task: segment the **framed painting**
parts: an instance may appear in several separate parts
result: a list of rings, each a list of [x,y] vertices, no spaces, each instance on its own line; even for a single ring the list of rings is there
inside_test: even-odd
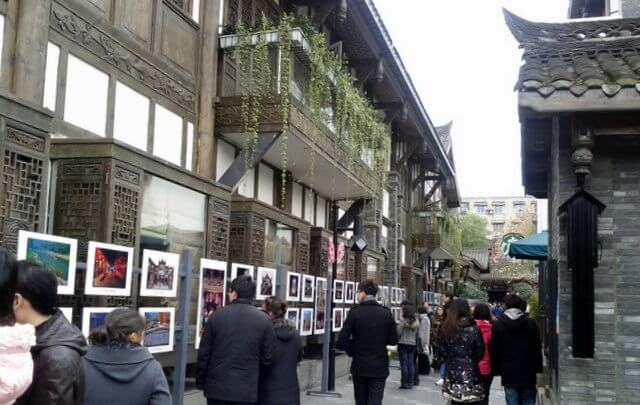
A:
[[[63,295],[73,295],[75,286],[77,247],[77,240],[68,238],[20,230],[18,235],[17,260],[26,260],[39,266],[41,266],[52,272],[56,277],[58,286],[57,293]]]
[[[141,277],[141,286],[140,295],[154,297],[176,297],[177,293],[179,266],[180,258],[179,254],[145,249],[143,253]]]
[[[222,308],[226,302],[226,285],[227,263],[221,261],[205,259],[201,259],[200,264],[200,277],[198,301],[198,315],[196,327],[196,336],[195,347],[199,348],[200,339],[202,335],[205,325],[212,314]]]
[[[316,288],[315,311],[314,334],[323,334],[325,331],[325,323],[326,319],[325,314],[326,294],[327,286],[327,279],[322,277],[316,277]]]
[[[300,301],[301,291],[300,284],[301,286],[301,273],[289,272],[287,274],[287,283],[286,300],[289,302],[296,302]]]
[[[300,325],[300,336],[308,336],[313,334],[314,314],[314,310],[311,308],[301,308]]]
[[[314,302],[315,282],[315,277],[311,275],[302,274],[302,281],[301,302]]]
[[[286,318],[291,324],[295,325],[296,329],[300,330],[300,321],[299,317],[300,313],[300,309],[298,308],[287,308]]]
[[[267,298],[275,295],[276,291],[276,278],[277,274],[276,269],[264,267],[258,267],[257,273],[256,284],[256,300],[263,300]]]
[[[171,307],[143,307],[138,310],[146,321],[143,341],[143,345],[148,348],[151,353],[160,353],[173,351],[174,339],[175,317],[175,309]]]
[[[336,303],[343,303],[344,301],[344,281],[342,280],[334,280],[333,293],[333,302]]]
[[[343,308],[333,308],[332,325],[332,331],[334,332],[338,332],[342,330],[343,321],[344,317],[344,313]]]
[[[132,268],[134,248],[111,244],[91,241],[88,245],[87,266],[85,282],[85,294],[90,295],[130,296],[131,292]]]
[[[82,332],[85,337],[89,337],[90,333],[96,328],[100,326],[105,324],[106,318],[109,313],[115,309],[115,307],[83,307],[82,328]]]
[[[255,270],[254,266],[238,263],[231,263],[231,281],[235,280],[238,276],[247,275],[251,277],[251,279],[255,281]]]

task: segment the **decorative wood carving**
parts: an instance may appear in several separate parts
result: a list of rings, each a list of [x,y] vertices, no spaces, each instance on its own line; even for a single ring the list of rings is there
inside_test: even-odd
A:
[[[45,153],[46,141],[43,137],[41,137],[29,134],[25,132],[12,127],[7,127],[5,139],[12,142],[16,144],[36,151],[41,153]]]
[[[230,208],[229,203],[210,197],[209,200],[208,217],[207,238],[207,257],[213,259],[227,261],[228,257],[228,251],[230,228]]]
[[[161,70],[139,56],[92,24],[57,2],[53,2],[50,23],[52,29],[78,44],[115,67],[158,92],[193,111],[195,107],[195,95],[193,91],[194,83],[187,87],[173,79]]]
[[[141,184],[141,174],[127,169],[117,164],[114,171],[114,175],[116,179],[138,186]]]

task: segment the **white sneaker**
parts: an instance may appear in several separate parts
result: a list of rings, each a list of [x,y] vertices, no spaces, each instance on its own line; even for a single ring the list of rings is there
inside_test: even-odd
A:
[[[438,386],[442,386],[444,384],[444,380],[442,378],[438,380],[434,383]]]

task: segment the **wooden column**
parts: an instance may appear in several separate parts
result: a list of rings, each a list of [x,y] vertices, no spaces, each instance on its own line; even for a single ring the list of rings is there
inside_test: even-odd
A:
[[[201,36],[200,63],[198,75],[198,85],[197,128],[198,138],[196,172],[210,179],[215,179],[216,153],[214,132],[215,124],[215,113],[213,101],[217,91],[218,41],[220,0],[210,0],[202,2],[201,19]]]
[[[13,90],[17,96],[34,103],[41,105],[44,91],[44,75],[46,63],[46,54],[49,35],[49,19],[51,4],[51,0],[19,0],[18,15],[16,32],[15,55],[15,60],[13,76]]]

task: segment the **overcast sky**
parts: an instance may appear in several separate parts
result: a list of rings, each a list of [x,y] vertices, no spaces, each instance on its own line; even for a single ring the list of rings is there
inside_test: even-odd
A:
[[[521,180],[520,135],[516,94],[513,90],[517,78],[521,55],[518,45],[505,24],[501,7],[505,7],[525,18],[536,21],[561,21],[567,18],[568,0],[374,0],[385,24],[405,64],[434,124],[441,125],[453,120],[452,136],[459,185],[463,198],[474,196],[518,196],[524,193]]]

